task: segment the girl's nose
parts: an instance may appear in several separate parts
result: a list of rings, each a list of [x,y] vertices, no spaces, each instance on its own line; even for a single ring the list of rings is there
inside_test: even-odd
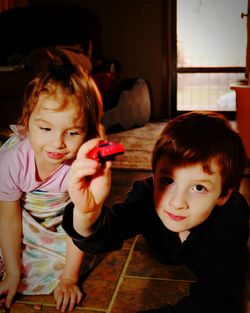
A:
[[[187,209],[188,207],[188,203],[184,192],[173,192],[173,194],[172,194],[169,202],[170,206],[177,210],[183,209]]]
[[[52,136],[51,141],[51,145],[56,148],[63,148],[65,147],[64,136],[60,134],[54,134],[54,136]]]

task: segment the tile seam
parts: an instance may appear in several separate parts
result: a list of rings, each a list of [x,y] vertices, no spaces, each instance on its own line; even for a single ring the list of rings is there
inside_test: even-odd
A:
[[[181,282],[185,282],[190,283],[195,282],[195,280],[175,279],[168,278],[152,277],[143,276],[129,275],[124,275],[124,278],[133,279],[151,280],[155,280],[170,281]]]
[[[124,265],[122,271],[118,280],[114,291],[109,304],[107,308],[106,313],[110,313],[113,307],[114,301],[115,303],[116,297],[117,295],[121,284],[124,279],[126,270],[127,270],[128,265],[131,259],[138,236],[139,235],[137,235],[134,240],[132,244],[128,255]]]

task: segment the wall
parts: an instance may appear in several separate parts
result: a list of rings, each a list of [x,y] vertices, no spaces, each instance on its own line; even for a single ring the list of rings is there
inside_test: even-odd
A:
[[[161,97],[162,93],[161,78],[162,58],[161,35],[161,12],[162,0],[75,0],[66,0],[62,1],[50,0],[30,0],[30,4],[67,3],[81,5],[89,8],[95,11],[100,17],[102,24],[102,34],[103,54],[106,59],[116,59],[122,64],[121,78],[143,78],[148,81],[151,90],[152,100],[152,115],[151,119],[156,120],[162,118],[161,113],[162,100]]]

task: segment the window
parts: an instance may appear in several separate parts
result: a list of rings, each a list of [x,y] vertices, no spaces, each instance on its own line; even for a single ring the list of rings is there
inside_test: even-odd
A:
[[[235,92],[230,90],[230,85],[246,78],[245,77],[247,35],[247,18],[241,18],[241,14],[247,12],[247,0],[178,0],[176,10],[176,42],[177,46],[176,73],[176,87],[177,91],[176,108],[177,114],[184,111],[197,110],[208,110],[228,112],[235,112]]]

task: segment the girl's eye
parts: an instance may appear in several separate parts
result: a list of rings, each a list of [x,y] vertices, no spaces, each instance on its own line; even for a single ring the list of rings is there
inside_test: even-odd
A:
[[[201,193],[201,192],[205,192],[208,190],[202,185],[195,185],[194,188],[194,190]]]
[[[51,131],[51,128],[45,127],[40,127],[41,130],[46,132]]]
[[[66,133],[68,134],[66,135],[73,136],[79,135],[79,133],[74,131],[70,131]]]

